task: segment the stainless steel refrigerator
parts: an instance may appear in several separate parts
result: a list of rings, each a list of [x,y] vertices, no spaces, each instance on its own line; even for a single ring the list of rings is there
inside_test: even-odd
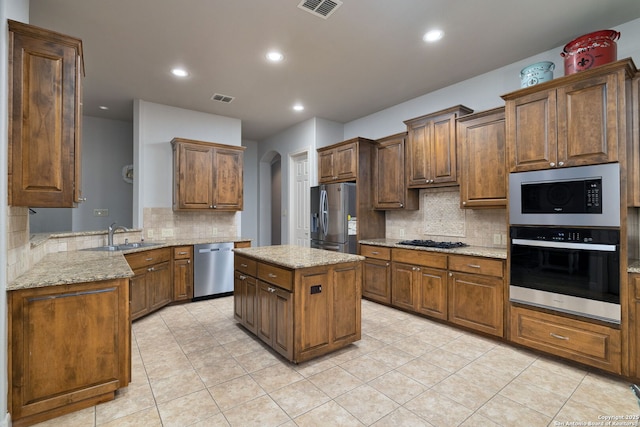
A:
[[[337,183],[333,184],[327,184],[311,187],[310,200],[311,222],[310,227],[311,247],[340,252],[356,254],[357,248],[356,187],[355,183]]]

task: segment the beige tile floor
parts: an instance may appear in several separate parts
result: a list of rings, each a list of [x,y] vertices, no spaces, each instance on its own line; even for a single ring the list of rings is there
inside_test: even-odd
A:
[[[528,426],[607,425],[605,417],[638,416],[640,410],[627,382],[572,366],[416,316],[367,301],[362,302],[362,340],[330,355],[295,366],[275,355],[234,321],[232,315],[232,296],[165,308],[133,324],[133,382],[112,401],[39,424],[43,426],[287,426]]]

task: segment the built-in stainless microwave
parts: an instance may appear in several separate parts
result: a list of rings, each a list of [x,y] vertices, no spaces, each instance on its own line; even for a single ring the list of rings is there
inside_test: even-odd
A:
[[[525,225],[575,226],[600,227],[620,227],[620,169],[618,163],[605,164],[513,173],[509,176],[509,210],[510,224]]]

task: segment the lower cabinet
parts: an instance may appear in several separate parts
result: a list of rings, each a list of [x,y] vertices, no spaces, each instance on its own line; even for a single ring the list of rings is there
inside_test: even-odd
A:
[[[492,335],[504,337],[504,296],[503,261],[487,259],[475,257],[449,255],[448,307],[448,318],[450,322]]]
[[[129,279],[120,279],[19,290],[8,292],[9,336],[9,405],[13,426],[31,425],[54,417],[114,399],[116,389],[127,386],[131,378],[131,339],[129,309]]]
[[[629,366],[630,376],[636,378],[640,378],[640,274],[636,273],[633,273],[628,275],[629,293],[629,316],[630,322],[629,329],[630,333],[629,340]]]
[[[173,269],[173,301],[188,301],[193,299],[193,246],[180,246],[173,248],[173,261],[172,265]]]
[[[360,254],[366,257],[363,266],[364,271],[363,276],[363,281],[362,296],[375,301],[390,304],[391,300],[391,249],[382,247],[365,245],[360,245]]]
[[[362,264],[358,262],[341,263],[317,267],[289,269],[253,259],[236,253],[234,263],[234,318],[268,345],[288,360],[298,363],[328,353],[360,339],[361,335],[361,324]]]
[[[165,306],[171,302],[173,298],[173,290],[171,270],[170,268],[171,248],[163,248],[133,253],[125,255],[126,259],[134,273],[134,277],[130,279],[131,281],[130,297],[131,315],[131,320],[134,320]]]
[[[511,314],[510,341],[602,369],[621,375],[621,335],[619,329],[533,309],[512,305]]]

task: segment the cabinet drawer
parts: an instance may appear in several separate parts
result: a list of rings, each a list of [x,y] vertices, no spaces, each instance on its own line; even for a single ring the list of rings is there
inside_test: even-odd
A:
[[[619,330],[601,325],[518,307],[511,307],[511,341],[525,345],[589,365],[597,367],[619,374],[621,373],[621,339]]]
[[[128,254],[125,257],[131,268],[133,270],[144,267],[149,266],[170,260],[171,254],[171,249],[168,247]]]
[[[361,255],[370,258],[385,260],[391,260],[391,248],[377,246],[361,245],[360,249]]]
[[[268,264],[258,263],[258,278],[263,281],[271,283],[289,291],[292,291],[293,287],[292,285],[293,275],[292,271],[281,268],[274,266]]]
[[[235,253],[234,258],[234,269],[243,273],[251,276],[256,277],[257,273],[257,262],[251,259],[242,256]]]
[[[449,255],[449,270],[499,277],[503,277],[503,261],[499,260],[475,257],[456,255]]]
[[[173,247],[173,258],[176,259],[188,259],[193,257],[193,246],[181,246],[177,247]]]
[[[398,249],[394,248],[392,251],[392,258],[394,261],[417,265],[420,265],[434,268],[443,269],[447,269],[447,255],[439,253],[418,250],[402,249]]]

